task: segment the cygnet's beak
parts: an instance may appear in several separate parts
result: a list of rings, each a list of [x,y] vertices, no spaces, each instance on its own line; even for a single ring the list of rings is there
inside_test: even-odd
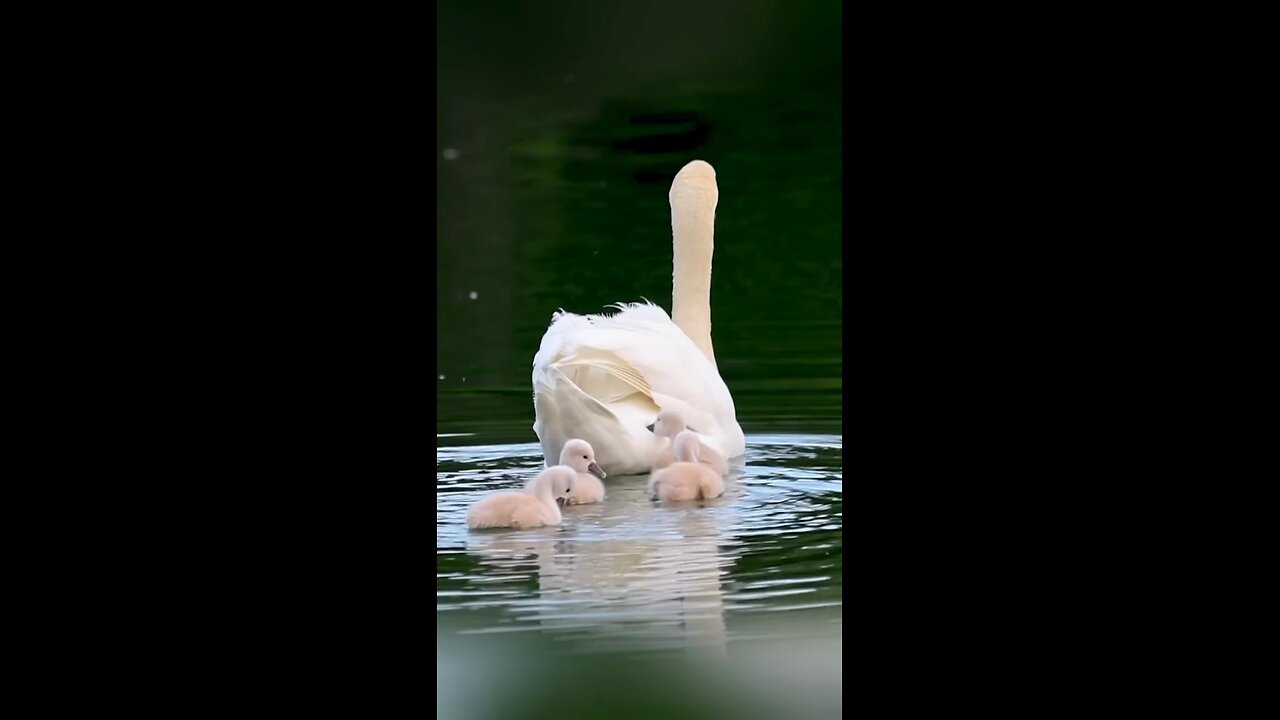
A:
[[[600,479],[604,479],[608,476],[596,462],[593,461],[588,464],[588,471]]]
[[[566,500],[566,496],[559,496],[555,498],[556,505],[563,507]]]
[[[651,432],[654,432],[654,427],[656,423],[657,422],[653,423],[652,423],[645,427]]]

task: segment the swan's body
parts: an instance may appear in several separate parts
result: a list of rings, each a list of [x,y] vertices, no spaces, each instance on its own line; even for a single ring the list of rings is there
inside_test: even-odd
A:
[[[663,410],[653,424],[647,428],[656,435],[669,440],[668,445],[661,450],[654,466],[657,469],[665,468],[676,461],[674,450],[674,440],[681,433],[687,431],[698,432],[694,429],[689,427],[677,410]],[[728,462],[712,448],[698,438],[699,443],[696,453],[696,461],[706,465],[722,476],[728,472]]]
[[[649,484],[650,491],[655,499],[663,501],[681,501],[716,498],[723,494],[725,488],[721,475],[707,465],[700,462],[697,450],[701,445],[697,434],[687,430],[678,434],[673,442],[674,452],[677,461],[662,469],[654,471]]]
[[[737,457],[745,452],[744,436],[736,418],[733,400],[716,367],[710,332],[710,290],[715,208],[719,197],[714,171],[708,163],[695,160],[684,167],[674,179],[669,196],[672,212],[674,261],[672,317],[652,303],[622,304],[617,315],[579,315],[557,311],[535,357],[532,377],[536,418],[533,429],[540,439],[546,464],[558,458],[565,443],[572,438],[583,438],[595,448],[599,464],[611,474],[642,474],[653,469],[664,444],[645,428],[661,410],[674,409],[702,434],[704,443],[722,458]]]
[[[576,473],[571,467],[555,466],[545,470],[527,484],[522,491],[509,491],[499,492],[484,498],[471,507],[467,516],[468,527],[474,529],[508,527],[519,529],[561,524],[562,516],[556,500],[567,498],[571,492]]]
[[[565,501],[565,505],[589,504],[603,501],[605,496],[605,488],[600,480],[608,476],[596,462],[594,452],[590,444],[580,439],[573,439],[566,443],[560,455],[560,466],[570,467],[575,473],[571,492]]]

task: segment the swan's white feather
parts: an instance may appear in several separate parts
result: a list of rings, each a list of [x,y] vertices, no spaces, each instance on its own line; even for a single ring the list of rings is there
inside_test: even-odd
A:
[[[670,318],[661,307],[648,302],[616,304],[617,314],[578,315],[561,311],[555,313],[532,364],[536,422],[534,426],[548,463],[556,463],[563,445],[571,438],[583,438],[595,449],[597,462],[610,474],[641,474],[649,471],[665,442],[646,429],[662,408],[678,409],[705,442],[729,459],[743,454],[746,445],[737,422],[732,397],[713,364]]]

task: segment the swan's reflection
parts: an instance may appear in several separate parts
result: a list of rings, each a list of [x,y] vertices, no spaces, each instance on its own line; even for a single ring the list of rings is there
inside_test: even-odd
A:
[[[661,505],[650,501],[646,489],[649,476],[622,476],[606,481],[609,493],[604,503],[567,508],[562,526],[521,532],[470,533],[467,550],[495,569],[537,566],[538,597],[513,603],[513,611],[521,620],[534,621],[558,639],[572,642],[575,650],[594,651],[690,647],[723,655],[727,641],[721,580],[735,559],[725,531],[734,524],[734,500],[740,491],[734,468],[726,481],[726,494],[715,500]]]

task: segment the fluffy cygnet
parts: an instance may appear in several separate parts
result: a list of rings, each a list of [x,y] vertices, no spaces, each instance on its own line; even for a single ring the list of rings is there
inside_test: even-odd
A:
[[[664,468],[654,471],[650,479],[649,488],[654,499],[664,501],[680,501],[704,498],[708,499],[720,496],[725,489],[722,477],[709,466],[698,461],[701,444],[693,431],[685,431],[678,434],[673,441],[674,453],[677,461]]]
[[[580,439],[572,439],[567,442],[560,455],[560,466],[566,466],[574,470],[575,476],[571,493],[565,501],[566,505],[584,504],[602,502],[605,496],[605,488],[601,482],[607,475],[597,463],[594,451],[589,443]]]
[[[668,438],[671,442],[661,451],[654,465],[655,469],[664,468],[676,461],[674,450],[674,438],[682,432],[689,430],[683,417],[678,411],[668,409],[660,412],[656,421],[647,427],[655,435]],[[719,474],[724,476],[728,471],[727,462],[719,453],[699,440],[697,451],[697,461],[709,467]]]
[[[557,501],[563,501],[571,494],[575,473],[570,467],[556,466],[545,470],[527,484],[523,490],[498,492],[482,499],[472,506],[467,515],[468,528],[474,529],[508,527],[519,529],[561,524],[562,516]]]

